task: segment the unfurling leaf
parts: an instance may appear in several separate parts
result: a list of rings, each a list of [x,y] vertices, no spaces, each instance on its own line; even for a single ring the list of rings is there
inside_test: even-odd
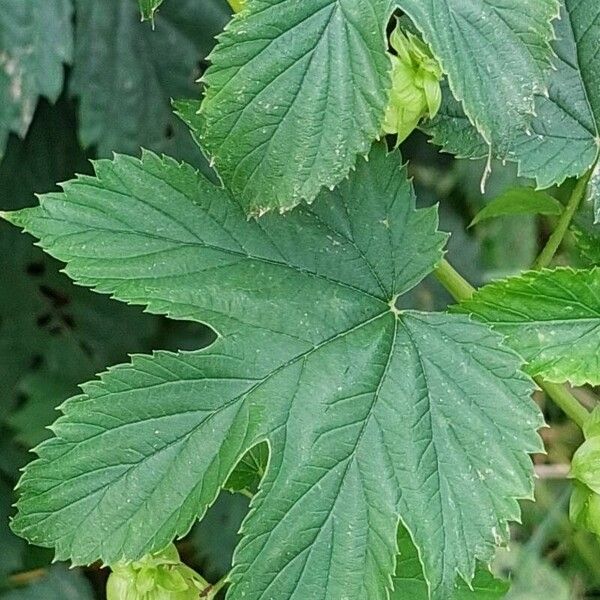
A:
[[[390,44],[397,54],[390,54],[392,65],[392,85],[383,125],[384,134],[397,134],[397,145],[405,140],[424,117],[433,118],[439,110],[442,96],[440,84],[443,75],[441,67],[425,43],[410,32],[404,33],[398,23],[390,38]]]
[[[192,569],[181,562],[176,548],[172,544],[160,552],[145,556],[138,561],[118,563],[112,566],[112,572],[107,581],[107,600],[197,600],[201,592],[207,588],[208,584]]]

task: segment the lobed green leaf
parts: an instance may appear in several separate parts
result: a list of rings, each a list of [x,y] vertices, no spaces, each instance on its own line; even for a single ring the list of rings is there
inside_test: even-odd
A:
[[[540,413],[529,397],[533,382],[519,371],[520,360],[491,329],[464,316],[396,310],[395,299],[423,279],[441,258],[445,236],[437,231],[436,208],[416,210],[414,195],[398,157],[379,144],[341,187],[283,218],[272,215],[248,222],[241,205],[187,166],[146,152],[140,161],[126,156],[96,163],[96,175],[66,183],[63,193],[41,196],[40,207],[9,214],[8,218],[38,236],[46,250],[67,263],[67,272],[78,282],[128,302],[146,305],[150,311],[213,324],[220,337],[206,351],[137,356],[82,387],[83,394],[63,404],[64,415],[53,426],[55,437],[43,443],[23,476],[15,530],[36,544],[56,547],[57,558],[71,558],[75,564],[136,558],[167,545],[176,535],[183,535],[214,500],[248,450],[266,441],[270,458],[235,555],[230,599],[311,597],[387,599],[397,551],[396,530],[401,518],[417,546],[432,599],[446,599],[458,575],[470,582],[478,559],[487,562],[508,534],[507,521],[519,518],[518,498],[532,496],[531,463],[527,453],[539,451]]]

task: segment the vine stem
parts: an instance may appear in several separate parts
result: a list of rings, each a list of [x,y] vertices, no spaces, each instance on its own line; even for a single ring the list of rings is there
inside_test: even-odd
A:
[[[552,260],[561,244],[572,220],[586,193],[593,169],[590,169],[585,175],[578,180],[576,185],[572,192],[567,204],[555,228],[541,252],[533,264],[534,269],[542,269],[548,266]]]
[[[582,427],[589,414],[588,410],[573,396],[567,388],[561,385],[545,381],[540,377],[535,377],[534,380],[539,387],[545,392],[550,399],[565,412],[570,419],[580,427]],[[476,290],[467,280],[462,277],[446,259],[442,259],[434,271],[435,276],[438,280],[453,297],[456,301],[461,302],[468,300],[472,297]]]
[[[549,382],[545,381],[539,377],[533,379],[554,402],[558,406],[559,406],[568,417],[581,428],[582,428],[589,415],[588,411],[568,390],[564,385]]]
[[[222,588],[229,583],[228,576],[229,578],[229,573],[228,573],[214,584],[205,589],[199,597],[207,600],[213,600]]]

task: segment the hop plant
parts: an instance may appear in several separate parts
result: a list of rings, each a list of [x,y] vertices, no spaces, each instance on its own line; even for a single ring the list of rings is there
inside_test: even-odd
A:
[[[397,144],[401,143],[418,125],[422,118],[432,118],[439,112],[442,97],[440,84],[443,74],[441,67],[424,42],[410,32],[404,33],[398,23],[390,38],[390,45],[398,55],[390,54],[392,62],[392,86],[383,125],[384,134],[397,134]]]
[[[113,570],[107,582],[107,600],[197,600],[201,591],[205,590],[209,585],[196,572],[182,563],[174,545],[171,545],[161,552],[147,556],[138,561],[114,565]]]

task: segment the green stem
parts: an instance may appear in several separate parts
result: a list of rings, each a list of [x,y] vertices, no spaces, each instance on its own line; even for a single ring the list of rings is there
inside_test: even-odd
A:
[[[542,269],[548,266],[551,262],[562,242],[572,220],[585,195],[592,173],[592,169],[582,176],[578,181],[558,222],[556,227],[550,236],[546,244],[538,257],[535,261],[533,267],[535,269]]]
[[[535,381],[544,391],[548,397],[552,399],[557,406],[559,406],[568,417],[581,428],[589,416],[589,412],[567,389],[564,385],[557,384],[545,381],[539,377],[535,377]]]
[[[548,382],[539,377],[535,378],[537,384],[547,395],[551,399],[581,428],[589,414],[588,410],[563,386],[558,384]],[[475,292],[475,288],[457,272],[447,260],[443,259],[435,269],[434,274],[438,280],[453,297],[456,301],[461,302],[470,299]]]
[[[470,299],[476,290],[471,284],[458,273],[446,259],[443,259],[437,266],[434,272],[435,276],[448,292],[452,295],[454,299],[460,302]]]
[[[229,578],[229,572],[219,580],[219,581],[209,587],[201,593],[200,598],[208,600],[213,600],[217,595],[222,588],[229,583],[228,576]]]

